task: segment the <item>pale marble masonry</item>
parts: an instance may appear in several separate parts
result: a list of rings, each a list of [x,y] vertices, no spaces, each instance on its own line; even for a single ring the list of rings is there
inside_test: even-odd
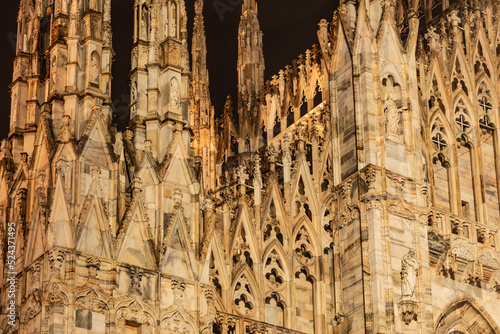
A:
[[[238,97],[228,99],[222,116],[216,120],[210,97],[204,17],[204,0],[196,0],[192,40],[188,41],[188,16],[184,0],[135,0],[130,80],[130,124],[121,132],[112,123],[111,71],[112,61],[111,0],[21,0],[11,96],[10,133],[0,146],[0,268],[0,329],[5,333],[245,334],[436,333],[451,334],[500,333],[500,133],[500,6],[495,0],[447,1],[342,0],[332,19],[319,22],[318,43],[265,83],[263,43],[257,0],[244,0],[238,34]],[[17,302],[15,316],[8,318],[10,300]]]

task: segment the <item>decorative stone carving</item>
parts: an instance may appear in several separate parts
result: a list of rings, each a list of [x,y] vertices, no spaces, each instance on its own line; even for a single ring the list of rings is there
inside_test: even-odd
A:
[[[473,261],[468,264],[463,274],[464,283],[465,282],[472,286],[481,287],[481,283],[483,279],[483,268],[482,264],[478,261]]]
[[[61,277],[61,268],[64,262],[65,258],[65,253],[61,251],[55,250],[54,249],[49,252],[49,262],[50,266],[51,274],[56,276],[57,277]]]
[[[173,78],[170,83],[170,103],[171,107],[178,110],[179,108],[180,98],[179,83],[177,79]]]
[[[417,258],[414,250],[410,250],[403,258],[402,263],[401,275],[402,285],[402,299],[410,298],[414,298],[415,289],[419,267]]]
[[[296,236],[294,245],[295,253],[296,257],[301,264],[306,265],[310,265],[314,261],[314,257],[311,251],[310,237],[305,227],[301,227],[299,231]]]
[[[129,274],[130,278],[130,285],[132,294],[142,295],[141,289],[142,279],[144,272],[141,268],[135,267],[131,267],[130,270]]]
[[[416,301],[412,300],[401,300],[398,304],[400,313],[403,321],[406,325],[409,325],[413,320],[417,321],[418,309],[418,305]]]
[[[96,286],[98,283],[97,279],[98,271],[100,270],[101,260],[95,257],[88,257],[86,261],[86,265],[88,269],[88,280],[87,284],[91,286]]]
[[[24,305],[24,309],[21,315],[21,322],[26,323],[28,323],[31,319],[35,318],[38,314],[40,314],[42,308],[40,299],[39,298],[39,293],[35,292],[28,297],[25,304]]]
[[[375,182],[377,174],[377,170],[372,166],[370,165],[365,171],[365,181],[367,185],[368,190],[373,190],[375,187]]]
[[[162,333],[171,334],[196,334],[193,328],[185,318],[185,317],[179,310],[162,321],[162,325],[161,327]]]
[[[245,316],[252,312],[255,307],[255,302],[250,286],[250,284],[245,273],[239,277],[236,283],[235,288],[233,295],[234,304],[237,312],[242,315]]]
[[[398,108],[391,95],[389,95],[384,103],[384,110],[386,118],[386,133],[388,137],[398,137],[398,132],[400,117],[400,112]]]
[[[183,303],[184,293],[186,287],[186,283],[185,282],[175,278],[173,278],[171,284],[172,289],[174,294],[174,304],[179,305]]]
[[[99,87],[99,75],[100,71],[99,66],[99,58],[97,52],[94,51],[91,56],[90,67],[90,81],[93,86]]]

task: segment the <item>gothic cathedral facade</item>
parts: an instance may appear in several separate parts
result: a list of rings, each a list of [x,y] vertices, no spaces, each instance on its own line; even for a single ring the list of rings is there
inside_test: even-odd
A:
[[[265,58],[256,0],[243,0],[238,37],[238,97],[229,98],[219,118],[210,100],[203,0],[194,0],[194,18],[188,18],[185,0],[135,0],[130,75],[130,123],[122,132],[114,126],[111,93],[113,55],[110,0],[20,0],[15,61],[11,89],[10,132],[0,147],[0,329],[3,333],[192,334],[500,333],[500,2],[493,0],[342,0],[337,10],[319,23],[317,43],[266,82],[264,74]],[[188,41],[188,19],[194,21],[192,35]]]

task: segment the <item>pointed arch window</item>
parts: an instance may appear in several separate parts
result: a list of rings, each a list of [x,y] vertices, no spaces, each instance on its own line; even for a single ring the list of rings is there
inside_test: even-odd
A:
[[[273,138],[277,136],[281,133],[281,121],[278,115],[277,115],[273,129]]]
[[[296,310],[297,330],[304,333],[310,334],[314,334],[314,323],[315,305],[313,289],[314,280],[313,278],[305,267],[300,269],[295,273],[294,278],[296,298]]]
[[[482,168],[484,187],[484,200],[486,205],[487,217],[487,221],[488,225],[500,226],[500,218],[499,182],[498,178],[499,167],[496,160],[498,153],[498,144],[495,139],[495,133],[496,127],[494,123],[493,108],[493,104],[487,90],[485,84],[480,90],[480,96],[478,100],[479,110],[480,143],[482,158]]]
[[[476,197],[473,176],[474,178],[474,158],[472,140],[472,124],[469,113],[463,101],[460,100],[455,109],[455,120],[457,139],[457,163],[459,183],[459,194],[461,202],[461,214],[464,218],[473,219],[476,217],[475,202]]]
[[[301,117],[305,116],[308,112],[308,105],[307,101],[305,97],[305,95],[303,95],[300,103],[300,115]]]
[[[287,120],[287,128],[294,124],[295,120],[295,114],[293,109],[291,105],[290,105],[288,109]]]
[[[265,299],[265,318],[267,323],[274,325],[284,327],[284,305],[280,298],[280,297],[277,293],[273,293]]]
[[[444,127],[440,121],[437,119],[431,128],[431,141],[434,149],[432,170],[434,195],[434,206],[447,211],[450,210],[450,190],[449,164],[447,156],[449,146],[447,138],[444,132]]]
[[[319,84],[319,82],[317,82],[316,85],[314,92],[314,96],[313,103],[314,101],[314,106],[317,106],[323,102],[322,92],[321,88]]]

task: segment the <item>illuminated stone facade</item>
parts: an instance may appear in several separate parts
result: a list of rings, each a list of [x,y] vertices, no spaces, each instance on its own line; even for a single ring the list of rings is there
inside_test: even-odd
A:
[[[193,39],[188,41],[186,8],[183,0],[135,0],[130,80],[130,124],[123,132],[112,125],[111,80],[112,55],[111,0],[21,0],[11,96],[10,132],[0,148],[0,264],[0,328],[4,333],[251,334],[410,333],[500,333],[500,134],[500,4],[489,0],[432,2],[381,0],[342,0],[332,19],[319,22],[318,43],[265,83],[263,44],[256,0],[244,0],[238,36],[238,97],[229,100],[217,121],[210,97],[202,0],[195,0]]]

